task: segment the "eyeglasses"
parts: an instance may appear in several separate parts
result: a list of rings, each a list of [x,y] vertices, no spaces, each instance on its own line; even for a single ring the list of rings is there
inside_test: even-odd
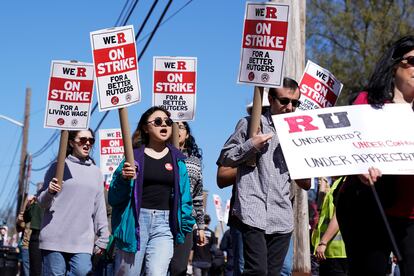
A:
[[[409,57],[402,58],[401,61],[403,64],[407,64],[411,66],[414,66],[414,56],[407,56]]]
[[[186,130],[186,129],[185,125],[178,125],[179,130]]]
[[[156,117],[154,120],[146,122],[149,124],[151,123],[155,126],[158,127],[162,126],[163,122],[165,122],[165,123],[168,127],[172,126],[173,122],[170,118],[163,119],[159,117]]]
[[[76,143],[80,143],[82,145],[87,144],[85,143],[89,142],[91,146],[92,145],[95,143],[95,138],[91,137],[79,137],[79,139],[77,142],[76,139],[74,140]]]
[[[272,96],[273,99],[277,99],[280,103],[281,105],[285,105],[283,106],[290,104],[288,103],[292,103],[292,106],[297,107],[299,107],[301,103],[299,100],[295,99],[286,98],[284,97],[285,98],[280,98],[276,96]]]

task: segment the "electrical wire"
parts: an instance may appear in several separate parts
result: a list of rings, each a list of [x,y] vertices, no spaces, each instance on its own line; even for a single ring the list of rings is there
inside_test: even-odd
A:
[[[131,2],[127,0],[124,5],[120,14],[115,24],[115,26],[117,26],[121,20],[122,16],[126,10],[127,7],[129,2],[131,3],[129,6],[126,17],[124,17],[122,21],[122,25],[125,25],[139,1],[140,0],[134,0],[134,2]],[[37,151],[32,154],[32,158],[35,158],[43,154],[46,150],[52,146],[57,139],[60,132],[59,130],[56,130],[45,144]],[[50,166],[54,161],[55,160],[51,160],[48,164],[37,169],[31,169],[34,171],[40,171]],[[97,102],[93,108],[91,112],[91,116],[92,115],[98,106]]]
[[[160,17],[152,31],[151,34],[146,43],[138,58],[138,62],[140,61],[150,43],[151,43],[152,39],[157,31],[161,23],[161,22],[169,8],[172,2],[172,0],[169,0],[162,13]],[[107,116],[110,111],[106,111],[104,115],[100,120],[98,123],[98,124],[94,131],[95,132],[97,131]],[[155,6],[153,5],[150,10],[151,13],[152,11]],[[137,35],[135,39],[139,38],[137,37]],[[148,20],[148,18],[145,19]],[[146,23],[146,21],[143,22]]]
[[[14,154],[13,153],[13,158],[11,162],[12,165],[10,166],[5,179],[1,188],[0,194],[1,196],[4,192],[5,188],[7,185],[10,175],[11,171],[14,166],[13,165],[15,161],[18,154],[19,153],[17,153],[21,143],[22,139],[22,132],[17,143],[17,145]]]

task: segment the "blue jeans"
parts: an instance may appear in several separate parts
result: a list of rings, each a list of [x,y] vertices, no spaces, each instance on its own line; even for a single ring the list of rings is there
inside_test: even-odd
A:
[[[234,258],[233,269],[233,275],[236,276],[241,276],[243,271],[244,265],[243,250],[243,246],[242,233],[235,227],[230,227],[230,231],[232,239],[233,253]]]
[[[22,276],[29,276],[30,274],[30,268],[29,253],[29,249],[27,248],[23,248],[22,246],[21,251],[21,256],[22,260],[21,273]]]
[[[54,251],[42,250],[42,262],[43,276],[56,276],[60,275],[65,276],[75,276],[86,275],[92,271],[91,254],[85,253],[76,253],[74,254],[70,253],[58,252]]]
[[[145,272],[146,276],[153,276],[166,275],[168,270],[169,265],[173,255],[173,249],[174,243],[172,234],[169,225],[169,210],[153,210],[141,208],[139,217],[140,233],[140,251],[132,254],[116,248],[115,259],[115,275],[131,275],[135,276]]]
[[[283,266],[282,267],[281,276],[288,276],[292,275],[293,263],[293,238],[291,237],[289,245],[289,248],[284,260]]]

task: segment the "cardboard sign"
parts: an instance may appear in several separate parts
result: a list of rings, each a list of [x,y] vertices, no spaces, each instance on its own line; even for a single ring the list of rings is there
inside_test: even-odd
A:
[[[340,81],[336,79],[334,75],[327,70],[312,62],[308,61],[303,75],[302,76],[299,86],[301,94],[301,105],[297,108],[301,110],[306,110],[320,108],[330,107],[334,106],[343,86],[343,85]]]
[[[153,62],[153,106],[162,106],[171,113],[171,118],[174,120],[183,121],[194,120],[196,104],[196,84],[197,58],[193,57],[154,57]]]
[[[410,104],[387,104],[381,109],[375,109],[368,105],[345,106],[311,110],[272,116],[285,159],[292,179],[299,179],[315,177],[360,174],[368,172],[369,167],[379,168],[383,174],[414,174],[414,127],[406,122],[414,121],[414,113]]]
[[[90,36],[96,75],[99,107],[100,111],[115,109],[128,106],[139,102],[141,97],[138,73],[138,64],[136,50],[134,31],[133,26],[129,26],[107,29],[91,32]]]
[[[215,194],[213,194],[213,199],[216,212],[216,214],[218,221],[223,221],[223,213],[221,203],[221,199],[219,195]]]
[[[289,5],[285,5],[272,3],[247,3],[245,17],[243,32],[240,67],[239,71],[238,82],[271,87],[280,87],[283,83],[283,77],[282,73],[284,57],[286,48],[288,29]]]
[[[100,149],[100,165],[101,171],[104,176],[105,180],[105,187],[109,186],[110,180],[111,182],[113,172],[114,172],[124,158],[124,150],[121,129],[99,129]]]
[[[44,124],[44,128],[53,128],[65,130],[79,130],[88,129],[90,114],[90,109],[93,93],[93,77],[94,71],[93,64],[88,63],[65,61],[52,61],[46,108]]]

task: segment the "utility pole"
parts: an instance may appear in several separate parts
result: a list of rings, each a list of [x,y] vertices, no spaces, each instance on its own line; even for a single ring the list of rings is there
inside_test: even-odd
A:
[[[291,77],[298,81],[299,81],[303,73],[305,66],[305,47],[306,39],[305,35],[306,25],[306,1],[304,0],[290,1],[291,12],[290,13],[287,47],[288,45],[287,51],[286,76]],[[310,250],[309,223],[308,201],[307,192],[296,185],[295,186],[294,218],[295,224],[293,236],[294,242],[294,257],[293,272],[295,276],[304,275],[311,275]]]
[[[305,67],[305,47],[306,39],[305,35],[306,25],[306,0],[298,0],[286,2],[286,0],[271,0],[271,2],[284,3],[289,3],[290,7],[289,12],[288,39],[287,40],[286,59],[284,65],[284,76],[292,78],[299,82]],[[294,231],[292,236],[294,240],[294,252],[293,275],[297,276],[311,275],[310,252],[309,225],[308,203],[307,192],[302,189],[294,183],[295,200],[294,201]]]
[[[23,130],[23,138],[21,150],[20,165],[19,171],[18,186],[17,197],[16,216],[17,216],[25,199],[25,181],[26,165],[26,161],[28,156],[27,152],[28,138],[29,125],[30,113],[31,89],[32,88],[26,88],[25,109],[24,113]]]

